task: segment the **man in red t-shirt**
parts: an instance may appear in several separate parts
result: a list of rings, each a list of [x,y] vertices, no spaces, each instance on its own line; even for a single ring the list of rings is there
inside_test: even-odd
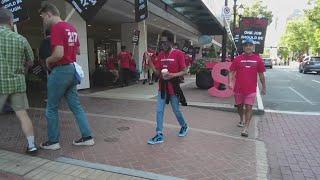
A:
[[[119,78],[119,73],[117,67],[116,69],[117,63],[113,55],[114,54],[110,54],[106,62],[106,69],[111,72],[114,76],[114,78],[113,83],[117,82]]]
[[[262,85],[261,95],[266,95],[266,86],[264,73],[265,71],[265,67],[263,61],[260,56],[253,53],[254,47],[254,41],[249,38],[244,40],[243,45],[244,49],[244,53],[235,58],[230,68],[229,83],[229,88],[234,89],[235,97],[235,101],[237,106],[240,119],[238,126],[241,127],[245,126],[241,134],[241,135],[248,138],[248,130],[252,116],[252,108],[255,102],[256,97],[257,81],[258,74]],[[245,115],[245,125],[243,119],[243,115]],[[245,107],[245,113],[244,110],[244,105]]]
[[[144,85],[148,79],[149,82],[149,85],[153,85],[153,71],[151,67],[150,66],[149,61],[152,61],[154,63],[156,59],[156,51],[150,48],[148,48],[148,50],[144,53],[143,57],[143,61],[144,77],[147,73],[147,80],[146,78],[143,82]]]
[[[118,55],[119,62],[121,70],[122,82],[124,86],[128,86],[130,78],[130,62],[132,58],[132,56],[130,52],[126,50],[126,46],[121,46],[121,51]]]
[[[48,90],[48,98],[46,112],[48,136],[48,140],[40,145],[41,148],[49,150],[56,150],[61,148],[59,142],[60,131],[59,128],[59,120],[58,109],[60,101],[63,97],[65,97],[70,108],[73,113],[74,114],[82,136],[79,140],[74,140],[72,144],[78,146],[83,145],[87,146],[94,145],[94,140],[89,125],[87,117],[81,105],[77,92],[77,86],[78,82],[76,78],[76,71],[73,63],[76,61],[76,55],[80,53],[79,47],[80,45],[77,31],[74,26],[61,20],[59,11],[53,4],[47,3],[43,3],[39,12],[40,12],[45,28],[51,28],[51,46],[52,52],[51,56],[46,59],[46,64],[49,70],[51,69],[47,84]]]
[[[179,100],[183,103],[182,98],[185,101],[182,91],[180,87],[180,77],[181,77],[187,74],[187,69],[185,63],[185,56],[183,52],[179,50],[172,48],[173,42],[173,34],[168,31],[163,31],[161,39],[161,43],[162,51],[157,58],[156,63],[149,61],[150,66],[156,74],[160,75],[159,86],[159,91],[157,101],[157,112],[156,121],[157,119],[156,135],[148,141],[148,144],[156,144],[164,142],[163,127],[164,109],[166,104],[170,102],[174,113],[181,127],[180,131],[178,135],[180,137],[186,136],[189,128],[180,109],[179,104]]]

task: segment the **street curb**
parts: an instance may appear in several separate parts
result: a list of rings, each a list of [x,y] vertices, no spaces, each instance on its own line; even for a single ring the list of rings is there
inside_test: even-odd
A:
[[[263,115],[265,112],[264,106],[260,91],[259,86],[257,86],[257,94],[256,98],[258,107],[258,113],[259,115]]]
[[[96,163],[93,163],[85,161],[69,158],[64,157],[60,157],[55,160],[58,162],[74,165],[92,169],[105,171],[130,176],[148,179],[153,180],[183,180],[183,179],[175,177],[162,175],[139,170],[125,168],[108,165]]]
[[[193,102],[188,102],[188,106],[193,107],[208,109],[223,111],[232,112],[237,112],[236,106],[235,105],[227,104],[211,103]],[[259,109],[259,107],[254,107],[253,110],[253,114],[256,115],[262,115],[264,114],[264,110]]]

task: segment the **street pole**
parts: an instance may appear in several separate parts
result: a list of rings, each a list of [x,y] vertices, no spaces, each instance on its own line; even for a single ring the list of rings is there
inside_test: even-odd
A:
[[[232,35],[234,36],[235,34],[236,22],[237,6],[236,8],[237,4],[236,6],[237,0],[234,0],[234,5],[233,10],[234,14],[233,23]],[[232,49],[231,58],[233,61],[234,57],[235,49],[235,44],[234,46],[232,42]]]
[[[222,60],[220,61],[224,62],[226,61],[227,45],[227,37],[228,39],[226,30],[224,27],[223,31],[225,32],[223,32],[222,47]],[[225,0],[225,6],[228,6],[228,0]]]

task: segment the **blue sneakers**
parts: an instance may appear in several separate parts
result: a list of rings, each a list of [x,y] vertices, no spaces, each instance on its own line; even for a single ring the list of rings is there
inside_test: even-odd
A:
[[[186,125],[182,127],[181,128],[178,135],[180,137],[185,137],[187,134],[189,129],[190,128]]]
[[[148,141],[148,144],[152,145],[162,143],[164,142],[164,135],[161,133],[157,133],[157,135],[152,138]]]

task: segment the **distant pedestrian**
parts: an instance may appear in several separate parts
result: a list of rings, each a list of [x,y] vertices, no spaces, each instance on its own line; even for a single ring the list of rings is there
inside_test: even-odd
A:
[[[179,50],[172,48],[173,44],[173,34],[168,31],[163,31],[161,39],[161,43],[162,51],[157,58],[158,59],[155,64],[151,61],[149,62],[153,70],[156,74],[160,75],[158,96],[157,101],[157,113],[156,118],[157,124],[156,131],[156,135],[148,141],[148,144],[156,144],[164,142],[163,128],[164,118],[164,109],[166,104],[171,103],[172,109],[181,127],[181,128],[178,134],[179,137],[183,137],[187,135],[189,128],[181,111],[180,112],[179,101],[184,100],[183,93],[181,94],[182,91],[180,87],[180,83],[181,77],[187,74],[187,69],[185,63],[185,56],[183,52]]]
[[[130,52],[126,50],[126,46],[121,46],[121,51],[118,56],[120,66],[121,70],[122,85],[124,86],[128,86],[129,85],[130,75],[130,62],[132,58],[132,56]]]
[[[255,102],[256,97],[257,81],[257,76],[259,76],[262,86],[261,94],[264,95],[266,94],[266,85],[264,73],[265,71],[265,67],[263,61],[259,55],[254,54],[253,49],[254,51],[254,44],[252,39],[249,38],[244,40],[243,45],[244,49],[244,53],[235,58],[230,68],[229,83],[229,87],[234,90],[235,96],[235,100],[240,118],[239,127],[244,127],[243,131],[241,132],[241,136],[248,137],[248,130],[252,116],[252,108]],[[245,121],[243,120],[243,116],[245,117]]]
[[[153,85],[154,73],[152,68],[150,67],[149,62],[150,61],[155,62],[156,58],[156,53],[153,49],[149,48],[148,49],[144,54],[143,57],[143,62],[144,76],[147,75],[147,80],[146,78],[143,82],[144,85],[147,81],[148,79],[149,85]]]
[[[30,154],[34,154],[37,152],[37,148],[35,144],[34,132],[32,122],[29,117],[26,110],[29,108],[28,101],[26,93],[25,72],[24,64],[28,64],[31,65],[34,60],[34,56],[31,48],[27,40],[22,36],[17,33],[12,31],[13,27],[13,14],[8,10],[4,8],[0,8],[0,67],[0,110],[2,110],[7,100],[9,100],[9,104],[12,108],[16,115],[20,121],[23,132],[27,139],[28,144],[27,148],[26,153]]]
[[[94,145],[94,140],[89,125],[87,117],[81,105],[77,92],[77,84],[78,82],[75,76],[76,71],[73,63],[76,61],[76,55],[80,53],[80,45],[77,31],[74,26],[61,20],[59,10],[53,5],[49,3],[43,3],[39,12],[40,12],[44,24],[46,28],[51,28],[51,43],[52,55],[46,59],[47,68],[51,70],[51,72],[48,78],[48,100],[46,110],[48,136],[48,140],[40,145],[41,148],[51,150],[56,150],[61,148],[59,142],[60,131],[59,126],[59,119],[58,110],[59,104],[62,98],[65,97],[70,108],[73,113],[74,114],[82,136],[79,140],[74,140],[72,144],[77,146],[84,145]]]
[[[47,28],[45,31],[45,38],[41,41],[39,49],[39,60],[42,68],[45,73],[42,74],[45,76],[41,78],[46,82],[47,82],[47,79],[49,72],[46,66],[46,59],[51,56],[52,51],[51,48],[51,35],[50,28]],[[47,98],[45,98],[45,102],[47,102]],[[47,88],[45,84],[45,89]]]
[[[40,63],[47,72],[46,62],[45,62],[48,57],[50,57],[52,52],[51,47],[51,35],[50,28],[49,28],[45,30],[45,38],[41,41],[39,49],[39,57]]]

